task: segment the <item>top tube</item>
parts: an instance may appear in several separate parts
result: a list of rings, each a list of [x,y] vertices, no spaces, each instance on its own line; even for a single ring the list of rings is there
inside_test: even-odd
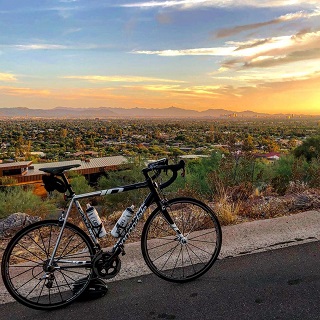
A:
[[[164,158],[151,163],[145,168],[142,171],[146,179],[145,181],[132,184],[128,185],[120,186],[106,190],[102,190],[84,194],[78,195],[77,194],[76,198],[81,198],[93,196],[98,195],[104,195],[144,188],[148,188],[148,180],[154,180],[163,172],[167,173],[168,170],[172,171],[172,176],[168,180],[158,186],[162,190],[170,185],[176,180],[178,171],[182,169],[182,176],[184,176],[185,170],[185,162],[181,159],[179,163],[168,165],[168,158]],[[74,195],[70,185],[64,173],[66,171],[81,166],[78,164],[74,164],[65,166],[41,168],[38,169],[51,175],[56,175],[61,176],[66,184],[68,189],[70,188],[70,195]],[[154,174],[150,176],[149,173],[154,171]]]

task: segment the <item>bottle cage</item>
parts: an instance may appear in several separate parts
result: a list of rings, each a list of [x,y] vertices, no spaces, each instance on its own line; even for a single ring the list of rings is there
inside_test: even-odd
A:
[[[42,180],[44,184],[44,186],[47,192],[51,192],[55,190],[56,190],[61,193],[65,193],[67,191],[67,187],[63,181],[57,177],[53,175],[49,174],[51,175],[42,175]]]

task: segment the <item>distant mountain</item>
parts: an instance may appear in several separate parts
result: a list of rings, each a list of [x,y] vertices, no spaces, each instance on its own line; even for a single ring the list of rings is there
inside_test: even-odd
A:
[[[204,111],[189,110],[180,108],[173,107],[161,109],[147,108],[133,108],[129,109],[119,108],[109,108],[105,107],[95,108],[81,108],[61,107],[57,107],[52,109],[13,108],[0,108],[0,118],[50,118],[61,119],[65,118],[70,119],[90,119],[99,118],[103,119],[114,118],[185,118],[195,119],[222,118],[228,118],[226,117],[240,118],[277,117],[287,117],[287,115],[272,115],[264,113],[258,113],[251,111],[238,112],[222,109],[211,109]]]

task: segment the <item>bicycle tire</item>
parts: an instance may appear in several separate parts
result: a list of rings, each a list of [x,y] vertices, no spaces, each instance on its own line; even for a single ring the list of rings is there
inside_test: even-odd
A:
[[[184,241],[179,240],[176,233],[165,219],[160,209],[156,208],[147,219],[142,232],[141,247],[142,253],[146,263],[153,273],[163,279],[173,282],[185,282],[196,279],[209,270],[218,257],[221,248],[222,238],[221,228],[218,219],[212,209],[202,202],[193,198],[183,197],[169,200],[166,206],[169,213],[174,222],[184,236]]]
[[[67,222],[54,260],[54,270],[50,273],[50,277],[44,277],[45,273],[44,269],[48,262],[61,228],[61,224],[56,220],[45,220],[30,225],[19,231],[11,240],[8,244],[3,256],[1,267],[2,279],[8,291],[15,300],[31,308],[46,310],[58,308],[68,305],[81,295],[88,285],[93,275],[93,269],[84,263],[91,263],[95,250],[91,240],[83,230],[76,226]]]

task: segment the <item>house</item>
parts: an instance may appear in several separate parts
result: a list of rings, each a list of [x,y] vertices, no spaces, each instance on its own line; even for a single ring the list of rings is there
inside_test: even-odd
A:
[[[90,175],[101,174],[108,171],[122,170],[130,168],[131,164],[126,157],[122,156],[112,156],[114,157],[89,158],[82,160],[78,160],[54,162],[37,164],[33,164],[32,161],[25,161],[9,163],[4,163],[0,164],[0,177],[6,177],[10,176],[17,180],[17,183],[22,184],[34,183],[42,181],[43,172],[38,169],[48,167],[64,166],[74,164],[80,164],[80,166],[71,170],[76,172],[85,176],[90,180]]]
[[[5,177],[10,176],[17,177],[21,176],[22,177],[26,175],[30,166],[31,166],[32,162],[33,161],[22,161],[18,162],[2,163],[0,165],[0,177]]]
[[[262,158],[272,161],[279,160],[282,155],[281,153],[275,152],[269,152],[271,153],[261,154],[255,154],[255,157],[258,158]]]

